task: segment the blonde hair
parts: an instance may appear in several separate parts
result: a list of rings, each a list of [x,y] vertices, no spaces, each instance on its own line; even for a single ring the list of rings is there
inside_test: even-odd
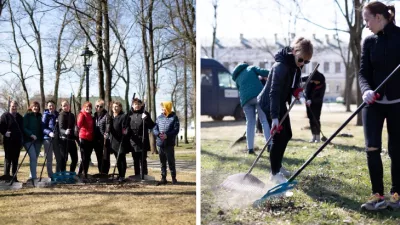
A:
[[[96,104],[103,104],[104,106],[105,101],[102,99],[98,99],[96,102]]]
[[[310,40],[307,39],[303,37],[299,37],[292,42],[291,47],[292,47],[294,51],[299,52],[297,55],[301,55],[304,57],[311,58],[313,54],[313,46]]]

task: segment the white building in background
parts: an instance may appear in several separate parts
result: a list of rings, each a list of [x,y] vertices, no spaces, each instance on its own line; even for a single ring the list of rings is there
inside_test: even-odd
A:
[[[249,64],[258,66],[262,68],[270,69],[274,61],[273,57],[279,49],[289,45],[291,41],[295,38],[295,34],[291,34],[291,40],[284,38],[279,38],[277,34],[271,39],[262,38],[256,39],[247,39],[241,34],[239,38],[225,38],[217,39],[214,58],[232,72],[235,66],[239,63],[245,61]],[[325,96],[325,100],[330,102],[335,101],[337,97],[341,97],[344,95],[345,81],[345,66],[342,59],[338,45],[339,41],[341,46],[347,46],[346,42],[339,40],[334,36],[317,37],[314,33],[311,37],[305,37],[311,40],[314,46],[314,53],[310,63],[305,66],[302,71],[304,75],[310,74],[317,63],[321,63],[318,70],[326,76],[326,82],[327,86]],[[211,58],[211,46],[212,40],[205,39],[201,41],[201,57],[206,57]],[[347,53],[347,48],[342,48]],[[355,87],[357,82],[353,82]]]

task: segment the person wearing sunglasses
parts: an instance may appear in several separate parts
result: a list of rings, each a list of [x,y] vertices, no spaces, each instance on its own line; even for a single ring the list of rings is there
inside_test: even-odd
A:
[[[285,177],[290,176],[290,173],[282,167],[282,161],[287,144],[291,138],[292,134],[289,115],[280,125],[280,120],[288,110],[286,103],[291,104],[292,96],[298,100],[303,89],[298,86],[300,86],[301,70],[304,65],[309,63],[313,53],[313,46],[310,40],[300,37],[293,42],[291,46],[285,47],[279,51],[275,56],[275,62],[272,67],[266,84],[258,97],[259,104],[267,116],[268,122],[271,128],[272,141],[268,148],[270,155],[271,175],[270,180],[277,184],[283,183],[287,181]]]
[[[108,174],[110,167],[110,141],[108,138],[108,134],[106,131],[107,126],[110,122],[110,117],[107,111],[104,106],[105,104],[104,100],[100,99],[96,101],[94,117],[93,117],[95,124],[94,145],[94,149],[98,163],[98,167],[99,173],[104,174]],[[106,137],[106,142],[103,141]],[[103,150],[106,149],[106,151]]]
[[[364,204],[360,205],[362,209],[374,211],[384,209],[388,207],[396,209],[400,208],[400,143],[399,139],[400,131],[400,94],[399,90],[400,78],[400,73],[398,70],[389,81],[376,94],[374,91],[381,83],[400,63],[400,28],[395,25],[395,8],[392,4],[388,6],[380,2],[376,1],[365,5],[363,9],[363,16],[366,26],[373,34],[365,38],[362,47],[359,75],[359,85],[361,90],[363,101],[368,104],[362,109],[362,118],[364,130],[366,158],[371,182],[371,194]],[[391,160],[391,179],[390,196],[387,202],[384,196],[383,165],[381,156],[382,148],[382,133],[383,127],[385,120],[386,122],[388,137],[388,154]]]

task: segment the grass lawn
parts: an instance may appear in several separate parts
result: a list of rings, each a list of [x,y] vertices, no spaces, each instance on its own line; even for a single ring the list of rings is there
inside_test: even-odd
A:
[[[185,172],[177,170],[178,185],[169,184],[156,187],[155,182],[145,183],[136,182],[132,183],[104,185],[99,184],[73,185],[60,185],[49,188],[24,188],[14,191],[0,191],[0,224],[196,224],[196,172]],[[177,159],[184,160],[191,160],[195,159],[194,149],[189,144],[176,148]],[[29,157],[27,157],[20,170],[18,177],[19,181],[26,181],[29,174]],[[149,169],[149,175],[159,180],[160,176],[159,168]],[[97,167],[90,166],[89,173],[97,172]],[[133,175],[133,169],[128,167],[127,176]],[[0,157],[0,168],[3,168],[4,157]],[[39,166],[43,164],[43,157],[39,157]],[[158,155],[149,155],[150,158],[158,159]],[[43,174],[47,175],[46,168]],[[167,178],[170,182],[170,173]],[[181,151],[184,156],[180,156]]]
[[[355,126],[355,119],[341,132],[353,134],[352,138],[338,137],[332,140],[333,144],[327,146],[296,179],[298,183],[293,191],[293,197],[273,199],[260,208],[251,208],[251,203],[256,199],[261,197],[263,193],[239,193],[222,189],[218,187],[229,175],[247,172],[256,157],[247,155],[244,151],[246,147],[245,143],[233,148],[229,146],[242,135],[246,124],[233,121],[212,122],[202,116],[201,168],[202,172],[201,185],[201,212],[202,224],[400,224],[400,211],[365,212],[360,210],[360,205],[366,201],[371,192],[371,188],[364,149],[363,127]],[[293,136],[286,150],[283,164],[289,171],[296,171],[323,144],[307,143],[311,135],[310,130],[302,129],[309,125],[305,113],[304,106],[295,106],[294,111],[290,113]],[[342,111],[325,111],[323,113],[321,120],[323,133],[328,137],[351,115]],[[252,173],[268,185],[270,170],[267,150],[255,167]],[[390,159],[387,153],[387,140],[386,129],[384,129],[383,140],[383,153],[385,193],[389,193],[391,184],[390,173]],[[255,145],[262,148],[264,143],[261,137],[257,136]]]

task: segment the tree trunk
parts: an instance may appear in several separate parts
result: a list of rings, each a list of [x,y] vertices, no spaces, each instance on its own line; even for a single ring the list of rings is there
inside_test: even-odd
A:
[[[110,29],[109,21],[108,8],[108,1],[106,0],[102,0],[102,5],[104,21],[104,58],[106,77],[105,98],[106,102],[109,102],[111,98],[112,80],[111,62],[110,51],[110,37],[109,33]]]
[[[187,132],[188,116],[188,106],[187,83],[187,57],[186,50],[187,52],[186,44],[184,44],[184,59],[183,57],[184,63],[184,140],[185,144],[188,144]]]
[[[103,58],[103,36],[102,38],[103,32],[103,13],[102,0],[97,0],[97,6],[98,8],[96,12],[96,30],[97,50],[97,58],[98,78],[99,96],[101,99],[105,99],[104,80]]]
[[[211,58],[215,59],[214,58],[215,54],[215,46],[216,38],[217,22],[217,14],[218,0],[214,0],[213,2],[214,12],[213,35],[211,50]]]

